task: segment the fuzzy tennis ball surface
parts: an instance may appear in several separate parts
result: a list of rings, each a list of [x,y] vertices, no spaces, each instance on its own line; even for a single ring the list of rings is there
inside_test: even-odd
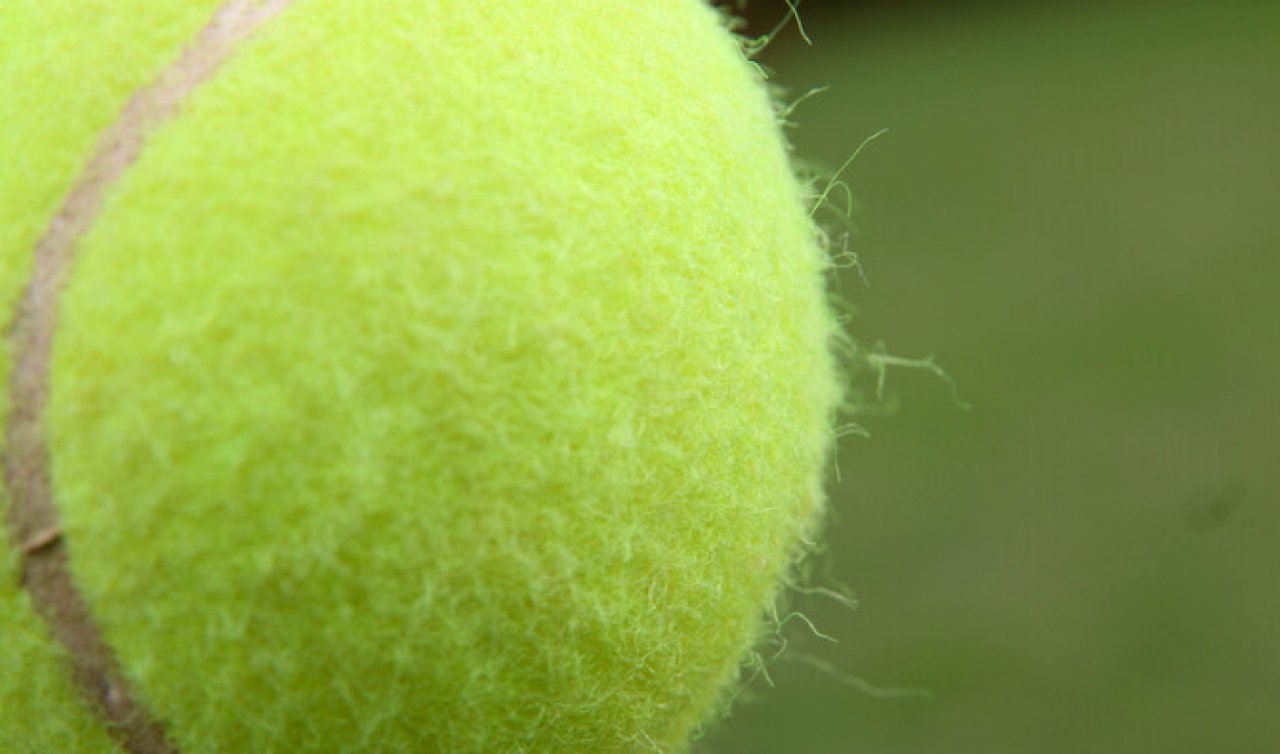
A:
[[[0,588],[0,750],[24,752],[677,752],[724,704],[819,511],[838,386],[828,346],[835,330],[823,290],[824,259],[762,82],[717,13],[697,0],[485,3],[468,0],[115,0],[8,0],[0,13],[0,293],[8,329],[3,353],[5,486]]]

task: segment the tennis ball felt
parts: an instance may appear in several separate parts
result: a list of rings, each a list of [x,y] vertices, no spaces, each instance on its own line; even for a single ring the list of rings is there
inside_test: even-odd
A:
[[[0,590],[0,750],[29,752],[676,752],[724,706],[745,657],[768,629],[764,618],[817,519],[839,385],[828,348],[835,330],[823,291],[824,259],[764,86],[717,13],[697,0],[485,3],[462,0],[115,0],[6,0],[0,15],[0,292],[9,329],[2,357],[5,481]]]

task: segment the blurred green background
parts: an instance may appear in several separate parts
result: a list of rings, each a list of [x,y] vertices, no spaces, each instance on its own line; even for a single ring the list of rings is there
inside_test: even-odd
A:
[[[789,651],[769,666],[773,686],[757,678],[730,720],[699,744],[702,754],[1057,752],[1280,752],[1280,227],[1280,2],[805,3],[801,8],[811,47],[790,27],[761,57],[792,98],[823,84],[831,89],[799,106],[793,136],[799,155],[835,167],[871,132],[892,129],[866,149],[847,177],[858,199],[851,247],[862,259],[870,287],[846,269],[840,284],[859,310],[849,327],[859,339],[909,357],[936,353],[973,409],[958,410],[945,383],[919,372],[891,370],[887,388],[901,406],[894,416],[863,419],[873,437],[843,441],[821,582],[847,584],[861,604],[853,611],[818,596],[800,597],[795,605],[839,645],[816,639],[797,620],[788,624]],[[933,700],[875,698],[842,674],[880,685],[927,688]],[[783,3],[755,0],[747,6],[758,33],[784,15]]]

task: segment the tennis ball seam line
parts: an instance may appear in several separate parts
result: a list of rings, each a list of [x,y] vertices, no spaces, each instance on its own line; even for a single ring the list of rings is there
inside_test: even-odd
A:
[[[105,195],[138,159],[149,136],[175,117],[191,93],[214,76],[244,42],[295,0],[225,0],[178,57],[149,85],[135,92],[114,122],[101,135],[96,148],[34,248],[31,276],[18,302],[9,336],[13,355],[10,389],[11,412],[5,430],[5,481],[11,501],[6,523],[19,557],[19,578],[35,609],[69,657],[72,678],[83,698],[96,708],[113,737],[130,754],[177,754],[178,750],[168,739],[163,724],[152,716],[132,688],[72,578],[50,474],[50,450],[42,420],[48,403],[52,353],[60,295],[68,282],[78,244],[101,213]]]

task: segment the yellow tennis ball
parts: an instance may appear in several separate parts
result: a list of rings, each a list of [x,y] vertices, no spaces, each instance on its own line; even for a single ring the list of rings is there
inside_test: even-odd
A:
[[[9,313],[4,359],[5,531],[0,573],[0,750],[29,752],[676,752],[720,710],[822,505],[821,483],[839,391],[828,343],[836,330],[823,294],[824,259],[763,85],[718,14],[698,0],[485,3],[468,0],[115,0],[7,0],[0,12],[0,297]]]

